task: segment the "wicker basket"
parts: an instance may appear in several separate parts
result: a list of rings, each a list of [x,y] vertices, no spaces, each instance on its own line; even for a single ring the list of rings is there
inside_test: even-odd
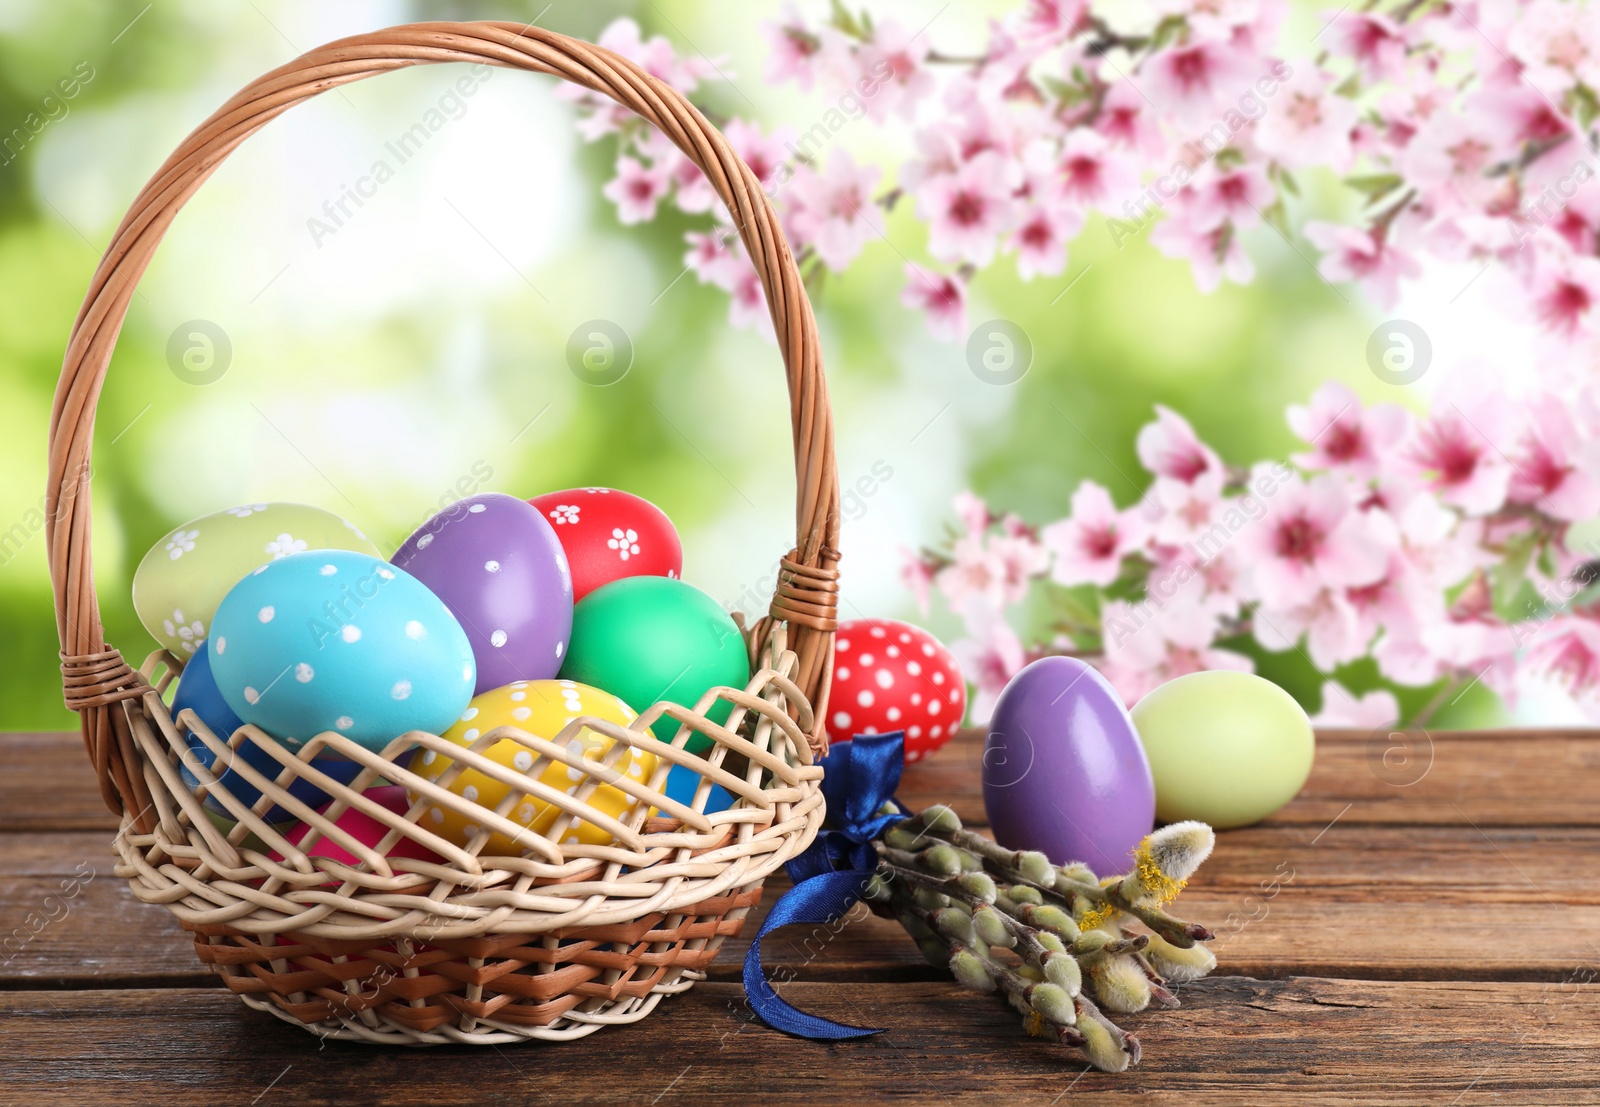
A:
[[[141,900],[166,906],[193,935],[197,952],[245,1002],[326,1037],[402,1044],[481,1043],[570,1038],[645,1016],[663,996],[689,988],[757,901],[764,878],[811,843],[823,817],[819,767],[837,600],[838,494],[830,414],[813,317],[794,261],[762,186],[715,128],[681,95],[614,53],[536,27],[483,22],[418,24],[352,37],[309,53],[253,82],[190,135],[139,194],[102,259],[72,331],[52,414],[48,537],[67,705],[77,710],[105,801],[121,819],[117,869]],[[162,699],[179,661],[158,652],[137,672],[105,640],[91,574],[89,464],[95,402],[136,284],[178,210],[232,150],[277,115],[321,92],[392,69],[438,62],[485,63],[552,74],[614,99],[660,129],[705,172],[731,213],[763,282],[787,372],[797,476],[797,541],[782,563],[770,612],[745,630],[755,676],[745,689],[715,688],[693,709],[656,703],[628,726],[578,719],[550,742],[509,727],[492,730],[465,751],[435,735],[413,731],[374,753],[333,732],[317,736],[295,755],[250,725],[230,736],[213,735],[188,712],[175,722]],[[492,812],[390,762],[414,745],[437,750],[512,786],[506,801]],[[505,816],[521,791],[562,808],[557,823],[516,857],[483,856],[489,829],[517,833]],[[557,844],[576,819],[596,815],[582,800],[604,782],[640,799],[607,846]],[[260,815],[280,803],[313,828],[303,847],[324,835],[362,860],[357,867],[306,854]],[[427,806],[447,806],[485,829],[464,849],[428,831]],[[332,824],[351,805],[391,828],[376,850],[363,848]],[[405,816],[395,815],[358,794],[380,777],[424,795]],[[665,797],[665,776],[673,764],[691,766],[705,778],[690,807]],[[535,760],[525,774],[496,765],[480,751],[505,737],[524,744]],[[566,743],[585,723],[614,741],[599,763],[569,752]],[[631,746],[660,759],[652,780],[634,781],[609,769]],[[360,776],[343,787],[308,763],[330,751],[362,764]],[[583,772],[583,784],[572,797],[536,782],[556,760]],[[230,766],[263,792],[249,808],[215,785]],[[303,777],[335,799],[321,814],[289,795],[288,784]],[[443,862],[390,860],[384,855],[402,836],[436,852]],[[256,744],[282,767],[271,779],[245,762],[244,745]],[[712,781],[736,796],[728,811],[703,814]],[[238,824],[220,831],[200,805],[209,793]],[[672,743],[657,741],[647,728],[665,714],[682,723]],[[184,731],[200,733],[211,757],[190,753]],[[703,758],[684,748],[696,733],[713,741]],[[203,782],[199,796],[183,786],[180,765]],[[707,717],[720,700],[732,705],[724,725]]]

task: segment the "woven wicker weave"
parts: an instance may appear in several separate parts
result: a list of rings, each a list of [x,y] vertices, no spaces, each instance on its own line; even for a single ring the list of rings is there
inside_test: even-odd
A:
[[[418,24],[352,37],[313,51],[251,83],[190,135],[138,195],[99,265],[71,335],[52,412],[48,538],[67,704],[81,714],[84,738],[108,807],[121,816],[118,869],[140,899],[165,906],[193,933],[197,952],[245,1002],[326,1036],[406,1044],[571,1038],[646,1015],[663,996],[690,987],[759,898],[763,879],[810,843],[823,817],[819,767],[837,599],[838,496],[831,421],[813,317],[795,263],[761,184],[712,125],[679,94],[616,54],[536,27],[487,22]],[[250,725],[231,736],[211,734],[189,711],[175,722],[162,699],[180,664],[171,654],[154,653],[137,672],[105,641],[91,575],[89,463],[95,402],[136,284],[176,213],[233,149],[277,115],[321,92],[392,69],[438,62],[485,63],[552,74],[615,100],[660,129],[705,172],[732,216],[763,283],[787,372],[797,476],[797,533],[767,614],[745,630],[755,675],[746,688],[715,688],[693,709],[656,703],[628,726],[581,718],[548,741],[512,728],[490,730],[465,751],[433,734],[412,731],[375,753],[331,732],[292,753]],[[390,761],[415,746],[439,751],[512,787],[495,812],[446,791],[454,768],[435,784]],[[522,857],[483,856],[489,832],[519,833],[504,815],[525,796],[556,804],[562,812],[543,838],[522,834]],[[305,848],[324,835],[362,861],[355,867],[307,854],[260,817],[277,803],[311,826]],[[431,806],[448,807],[484,829],[464,848],[433,835],[424,816]],[[358,807],[391,829],[375,850],[360,846],[333,825],[348,807]],[[381,777],[421,795],[407,815],[397,816],[358,794]],[[604,782],[640,800],[621,823],[611,822],[582,801]],[[705,778],[692,806],[665,798],[665,776],[673,764],[689,765]],[[525,774],[499,766],[480,752],[502,738],[522,743],[534,759]],[[309,760],[332,752],[364,766],[348,787],[323,776]],[[658,758],[653,778],[638,782],[611,769],[632,747]],[[570,752],[567,744],[585,724],[612,741],[599,762]],[[585,779],[574,796],[537,783],[553,761],[579,770]],[[611,832],[610,846],[557,844],[579,817]],[[251,809],[216,785],[230,766],[263,793]],[[307,779],[335,800],[320,814],[288,794],[295,779]],[[389,860],[384,854],[403,837],[433,850],[443,861]],[[270,779],[239,755],[253,743],[282,766]],[[737,797],[733,809],[702,813],[712,781]],[[665,714],[682,724],[671,743],[655,740],[648,728]],[[224,833],[201,806],[207,794],[238,823]],[[684,749],[694,734],[713,740],[703,758]],[[211,756],[189,752],[188,730],[199,734]],[[183,786],[180,765],[203,783],[199,795]],[[732,711],[721,726],[707,716],[723,701]]]

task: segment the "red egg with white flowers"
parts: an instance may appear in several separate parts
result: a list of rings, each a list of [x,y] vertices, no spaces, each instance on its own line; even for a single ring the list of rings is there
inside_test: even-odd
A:
[[[682,578],[682,545],[675,528],[664,512],[643,498],[621,490],[591,487],[546,493],[528,500],[552,525],[569,561],[575,603],[603,585],[625,577],[652,576]]]
[[[827,728],[830,742],[847,741],[856,735],[904,731],[906,762],[920,760],[948,742],[961,725],[967,707],[966,684],[952,653],[928,631],[891,619],[862,619],[843,622],[837,631]]]

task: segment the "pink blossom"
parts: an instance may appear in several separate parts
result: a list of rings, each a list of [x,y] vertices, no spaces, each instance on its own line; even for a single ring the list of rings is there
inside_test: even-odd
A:
[[[1062,146],[1059,162],[1061,194],[1081,205],[1108,208],[1133,195],[1137,190],[1137,171],[1104,135],[1088,129],[1073,129]]]
[[[1114,75],[1102,101],[1100,114],[1095,123],[1096,129],[1121,148],[1149,159],[1157,158],[1165,152],[1166,142],[1152,109],[1132,81]]]
[[[1168,47],[1147,60],[1141,69],[1139,79],[1147,94],[1166,111],[1186,126],[1207,122],[1249,90],[1255,77],[1249,57],[1229,42],[1191,40]]]
[[[1154,409],[1157,416],[1156,421],[1141,428],[1136,439],[1136,452],[1144,468],[1155,475],[1188,484],[1204,479],[1216,481],[1219,487],[1223,479],[1223,467],[1219,457],[1199,439],[1186,419],[1159,403]]]
[[[1234,284],[1247,284],[1254,278],[1255,269],[1232,225],[1227,222],[1211,228],[1200,228],[1192,219],[1193,204],[1180,201],[1170,209],[1168,217],[1152,230],[1149,241],[1165,256],[1189,261],[1196,288],[1206,295],[1215,292],[1224,276]],[[1187,197],[1193,194],[1187,189],[1180,197]]]
[[[733,150],[748,166],[770,195],[781,183],[783,173],[788,161],[788,144],[796,137],[793,128],[783,127],[776,130],[770,135],[764,133],[760,126],[740,119],[733,119],[723,128],[723,132]]]
[[[1399,160],[1399,168],[1407,181],[1425,190],[1435,204],[1443,204],[1448,209],[1481,209],[1499,194],[1505,183],[1488,175],[1488,171],[1509,154],[1508,135],[1504,126],[1492,126],[1497,121],[1484,113],[1475,113],[1470,117],[1452,112],[1438,112],[1423,125],[1409,143]]]
[[[1134,605],[1118,600],[1103,604],[1101,616],[1104,658],[1099,667],[1128,705],[1135,703],[1156,686],[1189,673],[1208,670],[1252,671],[1254,665],[1247,656],[1213,646],[1218,624],[1217,613],[1202,601],[1197,589],[1183,589],[1163,604],[1147,601]]]
[[[638,64],[653,76],[685,93],[693,92],[702,78],[720,71],[726,76],[727,59],[713,59],[702,56],[680,60],[670,42],[661,34],[645,41],[637,23],[632,18],[622,17],[608,25],[597,40],[598,45],[615,52]]]
[[[616,205],[619,222],[625,224],[632,224],[654,219],[657,206],[670,187],[670,178],[668,174],[628,156],[620,156],[617,162],[617,176],[603,187],[602,193]]]
[[[928,251],[942,261],[960,261],[984,267],[993,259],[999,235],[1008,228],[1011,219],[1014,182],[1007,162],[993,151],[984,151],[952,173],[935,175],[924,181],[917,193],[918,213],[929,225]]]
[[[966,331],[966,285],[959,275],[930,273],[907,261],[904,270],[906,282],[901,294],[901,303],[906,307],[923,312],[930,332],[934,337],[943,341],[955,341]]]
[[[877,166],[858,166],[846,150],[836,146],[831,152],[825,168],[819,172],[803,165],[797,166],[790,190],[793,206],[788,220],[797,239],[811,246],[822,261],[835,271],[842,271],[857,257],[865,244],[880,233],[872,218],[873,205],[872,190],[881,172]]]
[[[1054,556],[1051,578],[1062,585],[1093,584],[1103,588],[1119,577],[1123,558],[1143,545],[1144,528],[1136,511],[1118,512],[1106,488],[1092,481],[1083,480],[1071,498],[1071,513],[1068,518],[1045,527],[1041,532],[1042,543]]]
[[[1470,515],[1483,515],[1497,510],[1506,502],[1511,474],[1509,464],[1488,435],[1505,429],[1494,402],[1475,404],[1471,416],[1453,401],[1443,405],[1419,426],[1415,440],[1404,458],[1446,503],[1452,504]]]
[[[1339,382],[1327,382],[1317,389],[1308,405],[1290,405],[1287,411],[1288,424],[1301,438],[1313,446],[1313,451],[1293,456],[1294,463],[1308,470],[1341,470],[1359,478],[1376,476],[1380,468],[1391,460],[1393,451],[1408,431],[1408,417],[1404,410],[1394,405],[1382,404],[1364,410],[1354,392]]]
[[[1533,0],[1510,29],[1506,42],[1509,52],[1523,64],[1525,77],[1545,95],[1553,97],[1578,83],[1584,83],[1592,90],[1600,87],[1600,31],[1596,27],[1595,13],[1583,5],[1560,2],[1556,0]]]
[[[871,83],[874,92],[863,97],[868,116],[882,123],[895,113],[907,119],[914,117],[917,104],[934,92],[935,81],[925,62],[931,47],[926,37],[891,18],[874,25],[870,40],[858,48],[859,80]]]
[[[1335,13],[1324,13],[1320,18],[1329,22],[1320,39],[1337,54],[1352,58],[1369,81],[1382,82],[1400,77],[1405,66],[1406,44],[1402,29],[1392,18],[1379,12],[1365,11],[1341,10]]]
[[[1548,250],[1535,264],[1530,291],[1532,312],[1543,326],[1559,335],[1567,337],[1586,336],[1600,331],[1600,315],[1595,309],[1600,303],[1600,259],[1592,257],[1571,257]]]
[[[753,270],[733,229],[723,226],[709,233],[689,232],[685,236],[690,248],[684,259],[685,265],[695,273],[700,282],[712,284],[728,292],[732,291],[744,272]]]
[[[1026,0],[1022,9],[1008,17],[1008,23],[1014,26],[1018,37],[1024,39],[1045,39],[1053,42],[1066,39],[1081,29],[1088,7],[1088,0]]]
[[[1306,652],[1313,665],[1324,672],[1359,658],[1368,649],[1368,639],[1356,608],[1342,591],[1321,587],[1289,606],[1277,607],[1263,601],[1253,614],[1254,636],[1264,648],[1279,652],[1296,647],[1303,638]]]
[[[1214,470],[1202,478],[1187,482],[1167,477],[1157,477],[1147,494],[1147,502],[1157,516],[1152,529],[1152,536],[1157,543],[1170,546],[1180,546],[1200,540],[1217,526],[1229,505],[1222,495],[1223,482],[1220,470]]]
[[[1321,696],[1322,708],[1310,721],[1318,727],[1342,727],[1366,730],[1394,725],[1399,719],[1399,706],[1395,696],[1387,690],[1374,690],[1358,698],[1336,682],[1329,681],[1324,683]]]
[[[780,84],[793,79],[803,91],[810,91],[819,71],[829,67],[830,58],[834,61],[848,49],[839,33],[835,28],[825,26],[812,31],[792,3],[786,3],[781,21],[763,24],[771,49],[766,76],[770,84]]]
[[[1600,622],[1586,615],[1556,615],[1544,626],[1525,655],[1525,665],[1530,672],[1538,673],[1566,686],[1575,697],[1594,700],[1600,688]]]
[[[1341,174],[1348,171],[1352,160],[1351,132],[1359,111],[1354,102],[1334,92],[1336,78],[1304,61],[1282,84],[1269,102],[1255,130],[1255,144],[1261,151],[1292,170],[1323,164]]]
[[[736,278],[732,291],[729,316],[730,326],[736,329],[754,328],[770,341],[776,341],[775,329],[759,276],[753,266],[746,260],[743,268]]]
[[[1057,276],[1064,271],[1067,258],[1067,245],[1082,227],[1084,219],[1080,210],[1059,203],[1035,203],[1021,207],[1017,226],[1009,238],[1017,253],[1017,273],[1025,280],[1031,280],[1038,276]]]
[[[968,491],[964,491],[955,497],[953,506],[957,515],[970,535],[985,532],[995,520],[990,508],[982,498]]]
[[[1529,403],[1530,421],[1510,461],[1512,472],[1508,496],[1512,502],[1532,505],[1557,518],[1576,522],[1600,514],[1600,443],[1582,433],[1567,406],[1548,394]]]
[[[1265,605],[1278,609],[1292,608],[1324,589],[1340,589],[1373,583],[1385,573],[1387,552],[1366,516],[1355,509],[1346,485],[1333,475],[1322,475],[1305,482],[1293,475],[1276,485],[1262,519],[1240,532],[1239,540],[1246,562],[1253,567],[1255,589]]]
[[[1328,223],[1309,222],[1303,227],[1306,238],[1324,252],[1317,269],[1330,282],[1356,280],[1379,307],[1386,309],[1392,307],[1397,298],[1400,279],[1419,277],[1422,268],[1411,256],[1369,231]]]
[[[1018,601],[1026,595],[1030,579],[1044,572],[1048,564],[1048,553],[1037,543],[1024,537],[1003,535],[987,536],[983,533],[970,531],[955,541],[952,548],[952,563],[935,574],[934,584],[956,609],[963,609],[970,601],[979,600],[997,609]]]
[[[1196,230],[1213,230],[1230,221],[1235,230],[1249,229],[1260,223],[1262,210],[1276,200],[1276,191],[1259,165],[1247,165],[1224,171],[1218,170],[1212,161],[1201,173],[1193,186],[1193,201],[1189,213],[1190,223]]]
[[[975,725],[983,725],[989,721],[1000,694],[1013,676],[1023,668],[1027,661],[1020,639],[995,609],[970,603],[964,611],[969,636],[951,642],[950,648],[962,672],[976,686],[969,710],[970,721]]]

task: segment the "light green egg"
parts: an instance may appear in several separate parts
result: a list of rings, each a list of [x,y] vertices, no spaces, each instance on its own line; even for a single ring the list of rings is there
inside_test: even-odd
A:
[[[163,647],[185,660],[207,636],[213,616],[225,595],[240,579],[259,566],[291,553],[312,549],[341,549],[382,557],[375,545],[357,527],[332,512],[304,504],[278,502],[241,505],[186,522],[159,540],[143,558],[134,575],[132,593],[135,610],[142,624]]]
[[[1165,822],[1198,819],[1220,829],[1255,824],[1288,803],[1306,783],[1314,757],[1314,737],[1310,720],[1295,700],[1278,685],[1248,672],[1206,671],[1180,677],[1157,687],[1136,704],[1130,713],[1145,749],[1154,778],[1157,819]]]

